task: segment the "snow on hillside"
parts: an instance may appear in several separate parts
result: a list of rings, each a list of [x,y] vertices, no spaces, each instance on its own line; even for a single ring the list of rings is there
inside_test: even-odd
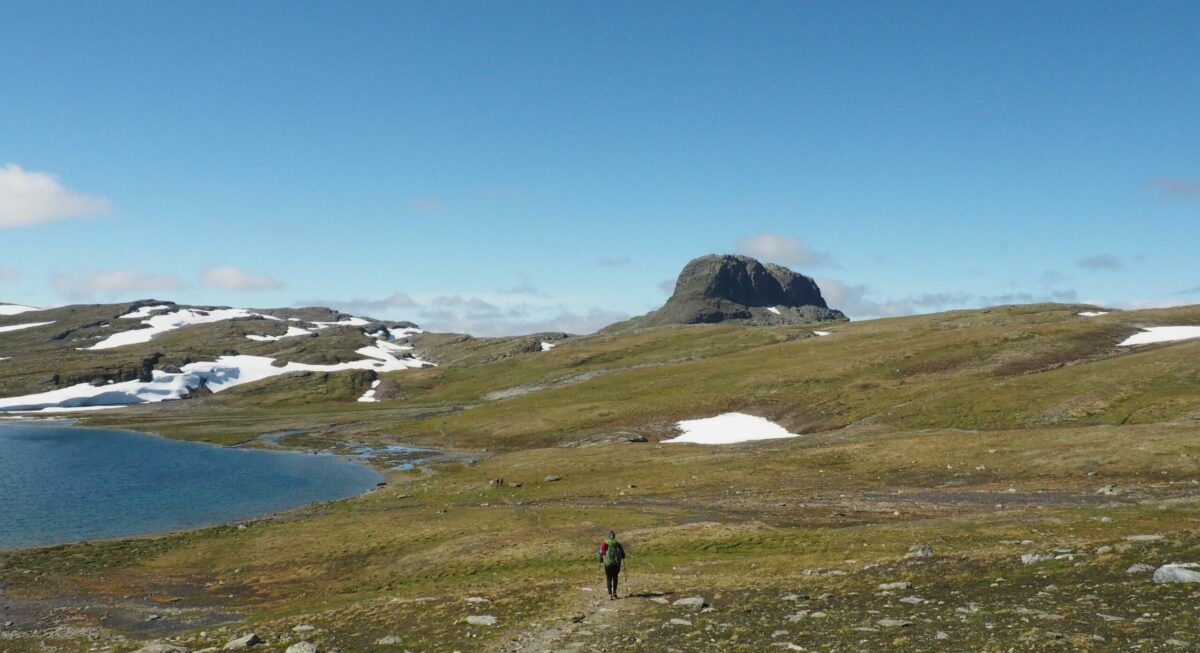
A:
[[[391,352],[409,348],[380,340],[377,346],[362,347],[356,352],[366,358],[360,360],[327,365],[289,362],[282,366],[276,366],[274,358],[248,355],[222,356],[215,361],[192,363],[184,366],[179,374],[153,370],[153,381],[129,381],[97,386],[85,383],[43,393],[0,399],[0,411],[27,411],[51,408],[66,408],[160,402],[184,397],[193,389],[203,385],[215,392],[287,373],[308,371],[329,372],[348,370],[370,370],[385,372],[429,366],[427,362],[414,358],[396,358]]]
[[[1118,346],[1133,346],[1200,338],[1200,326],[1162,326],[1144,328],[1142,332],[1135,334],[1118,344]]]
[[[1079,316],[1088,317],[1095,317],[1104,315],[1108,314],[1108,311],[1083,311],[1078,313]]]
[[[0,316],[10,316],[32,311],[39,311],[43,309],[28,306],[13,304],[0,304]]]
[[[126,319],[144,318],[141,323],[149,328],[135,329],[114,334],[86,349],[101,350],[148,342],[157,335],[187,326],[241,318],[262,317],[275,320],[280,318],[236,308],[207,310],[197,309],[184,309],[158,314],[152,312],[174,307],[152,306],[120,316]]]
[[[540,347],[541,351],[545,352],[553,349],[557,346],[555,343],[545,342],[541,342]]]
[[[713,445],[738,443],[749,441],[797,437],[797,435],[789,432],[781,426],[767,419],[742,413],[732,412],[709,418],[679,421],[676,426],[683,432],[680,436],[662,441],[668,443],[689,443]]]
[[[54,324],[54,321],[48,321],[46,322],[41,322],[25,323],[0,327],[0,333],[16,331],[25,329]]]
[[[278,341],[286,338],[311,335],[313,332],[304,328],[289,326],[285,334],[277,336],[247,335],[246,337],[251,340],[263,342],[272,341]]]
[[[377,379],[372,382],[370,388],[356,401],[364,403],[369,403],[378,402],[376,395],[377,389],[381,383],[381,379]]]

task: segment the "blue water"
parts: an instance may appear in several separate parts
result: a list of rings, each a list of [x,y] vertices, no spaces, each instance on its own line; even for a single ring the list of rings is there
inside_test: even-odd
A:
[[[43,545],[196,527],[240,520],[314,502],[353,496],[373,487],[383,478],[372,469],[331,456],[228,448],[172,440],[129,431],[76,428],[25,423],[0,424],[0,549]]]

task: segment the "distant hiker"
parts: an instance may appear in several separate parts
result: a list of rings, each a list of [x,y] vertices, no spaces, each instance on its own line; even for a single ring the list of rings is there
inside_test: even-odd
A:
[[[606,540],[601,543],[599,551],[599,561],[603,565],[609,599],[612,600],[617,598],[618,580],[625,554],[623,547],[616,537],[614,531],[609,531]]]

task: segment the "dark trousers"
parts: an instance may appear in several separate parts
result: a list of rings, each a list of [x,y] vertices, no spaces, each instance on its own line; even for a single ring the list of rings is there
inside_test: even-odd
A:
[[[609,595],[616,595],[620,571],[621,569],[620,565],[606,566],[604,567],[606,579],[606,584]]]

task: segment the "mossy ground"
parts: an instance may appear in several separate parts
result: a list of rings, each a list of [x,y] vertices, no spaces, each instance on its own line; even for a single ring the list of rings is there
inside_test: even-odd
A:
[[[197,400],[95,415],[87,421],[224,444],[249,441],[264,433],[302,429],[282,445],[320,448],[342,442],[423,444],[482,456],[389,474],[389,485],[359,498],[312,506],[248,523],[159,536],[10,552],[0,555],[4,595],[28,616],[25,630],[59,624],[100,630],[0,639],[10,650],[133,650],[145,639],[165,636],[201,649],[253,630],[280,652],[305,624],[321,647],[344,651],[629,650],[936,650],[1176,650],[1179,642],[1197,643],[1197,588],[1124,573],[1129,564],[1200,560],[1200,342],[1124,351],[1114,346],[1140,324],[1200,323],[1200,310],[1178,309],[1080,318],[1076,308],[1043,305],[837,325],[833,336],[816,338],[796,328],[687,327],[570,340],[549,352],[474,361],[459,343],[460,364],[388,375],[383,388],[392,399],[376,405],[355,404],[353,381],[300,378],[276,379]],[[725,447],[658,444],[674,420],[737,409],[774,418],[804,437]],[[607,529],[616,529],[630,551],[626,600],[601,601],[593,549]],[[651,442],[564,447],[618,430],[644,434]],[[713,610],[692,615],[660,601],[702,595]],[[1057,550],[1073,557],[1024,566],[1019,556]],[[878,584],[904,580],[915,588],[887,595]],[[471,613],[496,616],[494,627],[465,624]],[[934,547],[931,558],[903,557],[917,543]],[[1154,543],[1124,540],[1139,533],[1165,536]],[[879,626],[887,618],[911,621],[911,627]],[[376,644],[390,634],[403,645]]]

